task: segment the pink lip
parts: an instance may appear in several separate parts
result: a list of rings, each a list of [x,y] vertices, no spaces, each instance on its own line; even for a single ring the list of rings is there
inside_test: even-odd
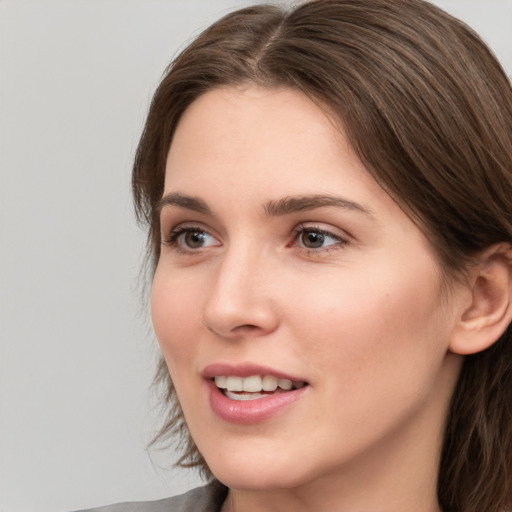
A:
[[[234,376],[247,377],[257,375],[272,375],[278,378],[287,379],[294,381],[306,382],[306,379],[297,376],[293,376],[271,368],[250,363],[236,365],[225,363],[216,363],[206,366],[201,375],[206,378],[210,379],[216,376]]]
[[[202,375],[205,379],[210,405],[214,414],[225,421],[238,424],[255,424],[266,420],[283,411],[299,399],[310,386],[306,386],[283,393],[271,394],[263,398],[247,401],[238,401],[227,398],[222,391],[218,389],[213,380],[213,376],[237,376],[246,377],[254,375],[271,375],[288,380],[305,382],[305,379],[295,376],[289,375],[271,368],[252,364],[235,365],[224,363],[217,363],[208,366],[203,370]]]
[[[281,412],[298,400],[310,386],[305,386],[299,389],[288,391],[284,393],[270,394],[266,397],[248,401],[238,401],[227,398],[222,391],[218,389],[213,380],[206,381],[210,405],[214,413],[223,420],[231,423],[244,424],[253,424],[262,422]]]

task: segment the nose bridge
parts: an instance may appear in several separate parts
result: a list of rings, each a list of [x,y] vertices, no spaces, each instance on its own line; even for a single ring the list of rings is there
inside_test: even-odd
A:
[[[262,251],[255,248],[249,243],[233,245],[226,250],[223,257],[218,263],[204,311],[204,322],[208,329],[224,336],[232,336],[237,335],[242,331],[246,332],[250,331],[260,334],[271,331],[275,328],[277,319],[275,308],[268,285],[268,271],[269,261]]]

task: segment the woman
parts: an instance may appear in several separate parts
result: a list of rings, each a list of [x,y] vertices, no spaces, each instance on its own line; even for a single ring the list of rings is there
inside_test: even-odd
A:
[[[181,465],[198,467],[214,480],[209,486],[171,500],[139,505],[141,510],[328,511],[502,512],[512,506],[512,331],[512,92],[509,81],[492,54],[468,27],[422,0],[312,0],[287,11],[274,6],[255,6],[228,15],[201,34],[171,65],[154,96],[134,165],[133,188],[139,219],[149,227],[149,250],[153,265],[152,312],[155,331],[164,356],[160,371],[170,412],[160,439],[179,434],[183,438]]]

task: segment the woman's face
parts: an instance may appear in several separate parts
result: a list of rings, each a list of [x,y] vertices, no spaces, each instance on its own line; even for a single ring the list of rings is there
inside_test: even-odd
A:
[[[457,317],[457,291],[443,295],[441,274],[433,250],[419,229],[372,179],[328,115],[302,93],[287,89],[221,88],[204,94],[187,109],[179,124],[167,160],[164,197],[161,203],[162,249],[153,284],[152,303],[153,322],[192,437],[215,475],[232,488],[261,489],[301,486],[339,473],[363,475],[370,480],[376,471],[395,471],[405,464],[408,472],[420,471],[437,459],[447,407],[459,369],[459,360],[447,351]]]

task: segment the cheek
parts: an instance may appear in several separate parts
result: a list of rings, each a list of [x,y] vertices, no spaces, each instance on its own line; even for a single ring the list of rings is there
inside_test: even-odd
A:
[[[152,321],[155,333],[171,373],[185,361],[193,359],[195,350],[193,331],[195,326],[200,320],[198,305],[200,297],[196,297],[189,287],[181,285],[179,279],[175,279],[172,275],[166,275],[165,271],[157,268],[152,287],[151,304]],[[189,290],[187,294],[183,292]]]
[[[395,380],[398,375],[413,381],[415,374],[429,372],[440,364],[446,351],[447,324],[439,304],[439,279],[435,271],[425,271],[430,266],[421,265],[422,273],[416,272],[416,268],[397,267],[375,268],[364,273],[341,275],[337,278],[318,282],[314,291],[299,293],[295,286],[294,294],[288,298],[288,303],[296,306],[290,312],[290,323],[294,330],[293,339],[302,340],[302,348],[316,361],[316,369],[320,372],[336,372],[337,381],[361,391],[374,378]],[[413,280],[412,276],[422,276]]]

